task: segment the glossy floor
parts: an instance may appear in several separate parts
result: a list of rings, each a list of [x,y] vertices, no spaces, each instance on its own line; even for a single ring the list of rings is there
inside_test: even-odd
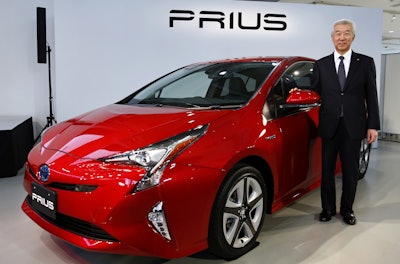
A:
[[[359,182],[355,206],[355,212],[358,219],[357,225],[351,226],[345,225],[339,216],[335,217],[329,223],[322,223],[317,220],[320,209],[319,189],[315,190],[292,205],[272,215],[267,215],[263,229],[258,240],[261,244],[252,251],[239,259],[229,262],[233,264],[256,263],[351,263],[399,263],[400,251],[400,143],[380,141],[378,149],[373,149],[370,166],[365,179]],[[169,260],[145,257],[125,256],[96,253],[84,251],[68,244],[44,231],[23,214],[20,208],[21,203],[25,196],[22,186],[22,172],[17,176],[9,178],[0,178],[0,263],[15,264],[24,263],[37,264],[49,263],[53,264],[64,263],[110,263],[117,264],[128,263],[149,264],[166,263],[170,264],[199,263],[225,263],[223,259],[218,259],[204,252],[184,258],[175,260]],[[337,178],[337,192],[341,190],[341,179]]]

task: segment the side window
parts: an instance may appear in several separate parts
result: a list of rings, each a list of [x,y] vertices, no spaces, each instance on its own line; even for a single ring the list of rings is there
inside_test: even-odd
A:
[[[296,83],[298,88],[301,89],[310,89],[311,87],[311,78],[313,71],[313,62],[304,62],[293,65],[294,69],[292,69],[290,73],[292,78],[293,78]]]
[[[281,108],[278,106],[285,104],[287,98],[289,94],[290,90],[296,87],[300,89],[311,89],[311,79],[313,68],[313,62],[306,61],[308,62],[298,62],[292,65],[285,71],[271,90],[267,98],[267,105],[269,109],[269,114],[271,118],[274,118],[290,114],[298,111],[298,109],[292,108]]]

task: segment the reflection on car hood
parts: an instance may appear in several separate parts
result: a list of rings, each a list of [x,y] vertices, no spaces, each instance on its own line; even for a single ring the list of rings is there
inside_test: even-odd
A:
[[[42,141],[42,146],[48,149],[60,151],[80,158],[95,159],[143,147],[173,136],[201,125],[206,124],[225,114],[232,110],[191,110],[178,108],[130,106],[114,104],[87,113],[78,117],[56,125],[48,130],[44,135]]]

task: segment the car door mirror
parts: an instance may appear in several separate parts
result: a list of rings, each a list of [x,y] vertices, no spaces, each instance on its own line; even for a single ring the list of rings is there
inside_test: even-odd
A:
[[[292,107],[296,106],[299,107],[310,106],[319,104],[320,100],[320,98],[319,94],[314,91],[310,90],[293,90],[289,95],[286,100],[286,104],[291,106]]]

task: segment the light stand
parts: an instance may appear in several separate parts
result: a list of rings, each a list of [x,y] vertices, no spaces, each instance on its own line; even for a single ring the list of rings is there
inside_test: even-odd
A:
[[[49,91],[49,116],[47,116],[47,122],[45,126],[41,131],[35,141],[35,144],[40,137],[43,131],[47,128],[57,123],[53,113],[53,98],[52,94],[51,77],[51,58],[50,60],[51,54],[51,49],[49,45],[48,45],[46,50],[48,62],[48,71]]]

